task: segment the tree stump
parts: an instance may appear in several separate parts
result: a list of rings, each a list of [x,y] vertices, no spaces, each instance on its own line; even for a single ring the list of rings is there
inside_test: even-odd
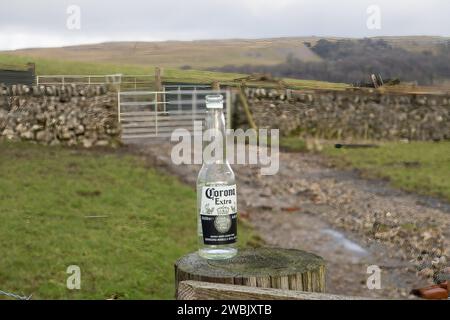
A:
[[[198,253],[192,253],[185,256],[178,260],[175,264],[176,298],[178,296],[178,283],[187,280],[240,285],[257,287],[316,292],[325,292],[325,262],[322,258],[314,254],[299,250],[293,249],[269,248],[250,249],[240,250],[237,256],[231,259],[225,260],[207,260],[199,256]]]

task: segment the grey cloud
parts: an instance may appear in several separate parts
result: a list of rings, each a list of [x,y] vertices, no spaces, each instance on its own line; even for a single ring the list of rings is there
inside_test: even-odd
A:
[[[447,17],[450,10],[450,2],[445,0],[411,0],[407,1],[377,0],[345,0],[341,1],[309,0],[279,0],[275,1],[255,0],[233,0],[147,1],[129,0],[123,1],[89,0],[50,0],[32,1],[16,0],[7,4],[9,9],[0,11],[0,50],[13,46],[30,46],[67,44],[101,39],[106,41],[125,40],[167,40],[178,39],[183,40],[213,38],[255,38],[285,36],[306,36],[310,35],[329,36],[348,36],[357,37],[383,35],[450,35],[450,21]],[[73,4],[81,7],[81,31],[71,31],[66,28],[66,7]],[[382,30],[370,30],[366,28],[367,7],[374,4],[381,6]],[[17,41],[16,37],[21,37],[22,41]]]

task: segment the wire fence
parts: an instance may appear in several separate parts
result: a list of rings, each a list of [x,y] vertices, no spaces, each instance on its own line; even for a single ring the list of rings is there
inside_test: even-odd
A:
[[[1,295],[18,300],[31,300],[32,296],[32,295],[27,296],[23,296],[16,294],[0,290],[0,295]]]

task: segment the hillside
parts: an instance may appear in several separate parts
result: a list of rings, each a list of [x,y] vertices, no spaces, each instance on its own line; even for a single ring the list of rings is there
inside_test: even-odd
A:
[[[53,59],[53,58],[76,61],[97,62],[108,63],[158,66],[179,68],[188,66],[194,69],[203,69],[228,65],[275,65],[286,61],[288,56],[304,62],[318,62],[323,60],[304,43],[314,46],[322,37],[310,37],[271,38],[265,39],[238,39],[216,40],[180,41],[148,42],[114,42],[53,48],[33,48],[1,52],[10,54]],[[393,46],[416,52],[429,51],[434,52],[439,44],[449,40],[450,38],[426,36],[410,36],[406,37],[377,37],[372,39],[383,39]],[[345,38],[331,37],[325,37],[330,41],[342,40]]]
[[[304,61],[320,61],[320,58],[304,45],[301,38],[279,38],[277,39],[241,40],[213,40],[191,41],[143,42],[116,42],[53,48],[39,48],[10,51],[6,53],[48,58],[63,58],[68,60],[81,61],[146,65],[169,67],[180,67],[205,68],[230,64],[253,64],[272,65],[285,61],[286,57],[290,55]]]
[[[309,42],[309,48],[322,59],[317,62],[309,62],[290,56],[282,63],[275,65],[259,65],[255,64],[239,65],[230,64],[222,67],[209,68],[209,70],[227,72],[250,73],[269,73],[276,76],[303,79],[310,79],[334,82],[357,83],[368,83],[370,74],[380,74],[385,79],[398,79],[402,82],[416,83],[422,85],[442,85],[450,80],[450,40],[446,38],[432,37],[387,37],[385,38],[344,39],[322,39]]]

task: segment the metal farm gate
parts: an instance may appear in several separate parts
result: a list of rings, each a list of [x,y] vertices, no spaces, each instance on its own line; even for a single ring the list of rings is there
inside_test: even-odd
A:
[[[199,89],[194,86],[191,91],[176,85],[173,89],[166,87],[170,91],[144,91],[122,92],[118,92],[118,115],[122,128],[122,140],[127,141],[136,139],[155,138],[160,137],[165,138],[169,138],[174,130],[178,128],[185,128],[192,136],[194,129],[194,121],[202,121],[203,126],[206,113],[205,96],[209,94],[222,94],[224,98],[224,111],[228,127],[231,122],[230,115],[231,95],[229,90],[216,91]]]

